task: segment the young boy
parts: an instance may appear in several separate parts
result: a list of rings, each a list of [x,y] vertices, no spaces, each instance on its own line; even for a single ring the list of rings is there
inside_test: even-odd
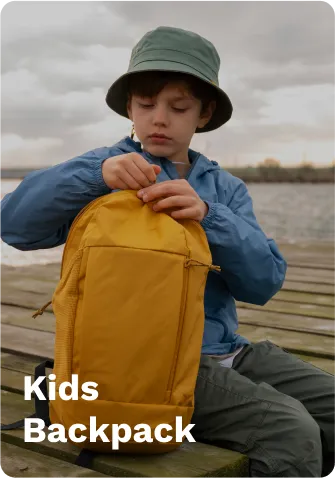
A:
[[[267,340],[254,344],[235,333],[238,325],[234,299],[255,304],[263,305],[280,289],[285,277],[286,263],[273,240],[267,238],[256,221],[250,196],[244,183],[220,168],[218,164],[189,148],[193,134],[214,130],[228,121],[232,113],[231,102],[218,83],[220,61],[217,51],[211,43],[195,33],[170,27],[161,27],[146,34],[133,49],[128,71],[111,86],[106,97],[107,104],[116,112],[132,120],[139,142],[127,137],[112,147],[102,147],[50,168],[34,172],[26,177],[14,192],[5,196],[2,202],[2,239],[17,249],[28,250],[54,247],[64,243],[73,220],[83,207],[97,197],[121,189],[135,189],[143,202],[154,201],[153,211],[169,213],[175,219],[190,218],[199,222],[206,232],[214,263],[221,266],[222,272],[209,274],[205,294],[205,325],[201,361],[196,385],[193,435],[196,439],[239,451],[250,458],[250,476],[324,476],[330,473],[334,464],[334,384],[332,376],[299,359]]]

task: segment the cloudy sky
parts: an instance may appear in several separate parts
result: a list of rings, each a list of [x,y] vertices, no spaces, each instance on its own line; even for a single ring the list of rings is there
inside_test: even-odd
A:
[[[146,32],[162,25],[178,27],[195,31],[215,44],[221,59],[220,85],[230,97],[234,107],[233,117],[227,124],[213,132],[195,135],[190,146],[225,165],[256,164],[267,157],[275,157],[285,165],[300,163],[302,159],[328,165],[334,158],[334,11],[326,2],[157,2],[17,2],[9,2],[3,9],[1,17],[2,72],[2,167],[45,167],[53,165],[100,146],[112,145],[130,132],[131,122],[108,109],[104,97],[110,85],[127,70],[131,49]]]

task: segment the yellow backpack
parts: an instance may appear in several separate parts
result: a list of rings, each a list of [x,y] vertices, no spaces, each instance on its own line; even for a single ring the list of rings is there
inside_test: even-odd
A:
[[[113,452],[112,443],[103,441],[89,442],[90,417],[95,416],[97,425],[110,424],[104,431],[107,436],[112,437],[112,424],[128,424],[133,430],[136,425],[147,424],[153,431],[159,424],[168,424],[172,428],[164,433],[174,437],[171,441],[163,442],[157,440],[152,432],[153,441],[140,443],[132,439],[119,445],[119,452],[136,453],[160,453],[170,451],[181,445],[175,438],[176,417],[182,417],[183,428],[191,422],[194,406],[194,392],[200,359],[204,322],[204,291],[208,271],[219,267],[211,265],[211,255],[205,232],[198,222],[191,220],[175,220],[166,214],[153,212],[150,206],[137,198],[136,191],[127,190],[105,195],[89,203],[78,215],[72,225],[64,248],[60,281],[53,295],[52,304],[56,320],[56,331],[54,365],[56,392],[55,400],[50,400],[50,422],[64,425],[66,431],[75,423],[84,424],[88,429],[79,433],[87,437],[85,442],[76,444],[87,449],[102,452]],[[96,382],[98,397],[94,400],[85,400],[79,396],[79,400],[62,400],[58,392],[61,382],[70,382],[73,374],[78,376],[79,392],[85,382]]]

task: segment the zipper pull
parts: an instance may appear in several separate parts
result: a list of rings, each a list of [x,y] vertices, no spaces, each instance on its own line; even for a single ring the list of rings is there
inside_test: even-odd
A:
[[[211,270],[221,272],[221,268],[222,267],[211,264],[206,264],[198,261],[194,259],[187,259],[185,263],[185,267],[187,268],[191,266],[204,266],[209,268],[209,270]]]
[[[47,307],[51,304],[52,304],[52,301],[49,301],[49,302],[42,307],[42,308],[37,310],[32,316],[32,318],[36,318],[38,315],[42,315]]]

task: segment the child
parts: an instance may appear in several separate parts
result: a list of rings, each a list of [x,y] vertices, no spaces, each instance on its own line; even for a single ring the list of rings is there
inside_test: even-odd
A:
[[[14,192],[5,196],[2,202],[2,239],[17,249],[28,250],[54,247],[64,243],[73,220],[82,208],[95,198],[119,189],[135,189],[143,202],[156,201],[153,210],[170,214],[174,219],[190,218],[199,222],[205,230],[213,257],[213,263],[221,266],[222,272],[209,274],[205,294],[205,327],[200,367],[196,386],[193,435],[197,440],[223,446],[247,455],[250,459],[250,476],[326,476],[334,466],[334,424],[333,377],[294,356],[267,340],[254,344],[235,333],[238,325],[234,299],[263,306],[281,287],[286,274],[286,263],[273,240],[267,238],[256,221],[250,196],[243,181],[222,170],[217,163],[188,148],[193,134],[215,130],[228,121],[232,113],[231,102],[218,83],[220,61],[217,51],[211,43],[195,33],[170,27],[160,27],[145,35],[133,49],[128,72],[119,78],[109,89],[106,100],[112,110],[132,120],[139,142],[128,136],[112,147],[99,148],[55,166],[29,174]]]

